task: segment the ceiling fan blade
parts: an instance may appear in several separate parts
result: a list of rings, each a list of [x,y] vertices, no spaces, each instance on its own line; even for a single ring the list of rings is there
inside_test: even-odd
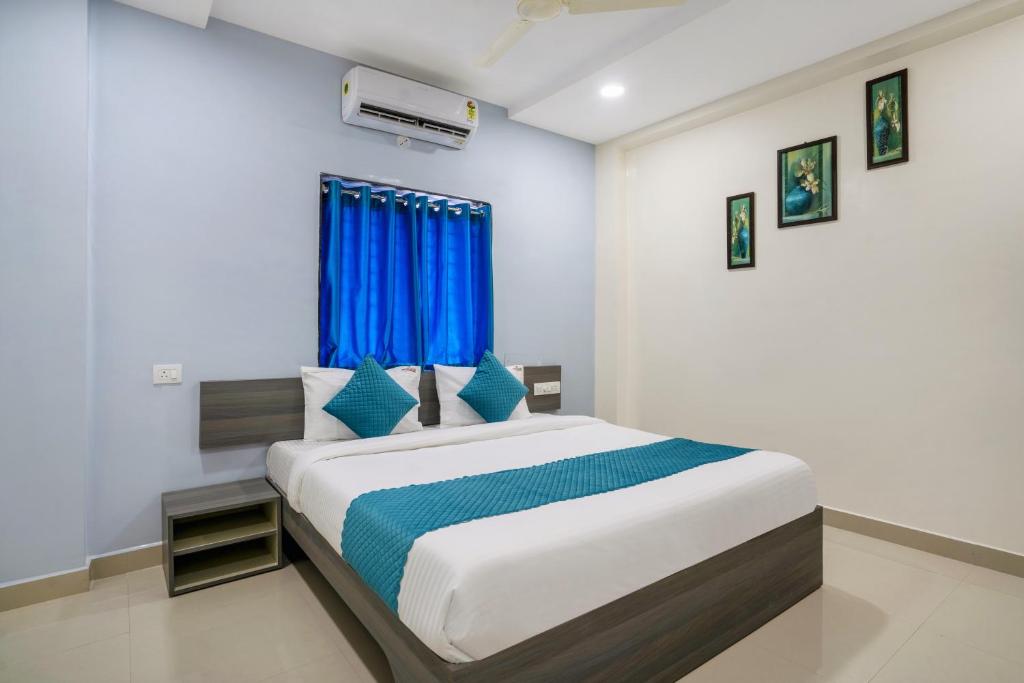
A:
[[[563,0],[570,14],[579,14],[620,11],[677,6],[681,5],[687,0]]]
[[[526,20],[517,20],[507,26],[500,36],[492,43],[488,50],[477,59],[476,65],[480,67],[490,67],[502,58],[531,28],[533,23]]]

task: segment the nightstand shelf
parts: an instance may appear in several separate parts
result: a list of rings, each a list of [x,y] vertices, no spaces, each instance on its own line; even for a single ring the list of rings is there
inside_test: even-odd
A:
[[[257,479],[167,493],[163,494],[164,564],[168,593],[172,596],[278,568],[281,564],[281,500],[279,495],[265,480]]]
[[[177,556],[214,548],[223,545],[271,535],[277,532],[276,509],[273,502],[197,518],[187,518],[176,521],[172,538],[172,552]]]
[[[214,549],[189,555],[184,558],[176,558],[175,589],[177,593],[185,592],[276,568],[278,563],[272,541],[253,539],[255,540],[220,546]]]

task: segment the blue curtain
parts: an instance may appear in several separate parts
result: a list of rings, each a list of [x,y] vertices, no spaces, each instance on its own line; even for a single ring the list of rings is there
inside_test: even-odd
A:
[[[472,207],[468,202],[331,179],[327,181],[321,216],[319,310],[319,365],[327,367],[356,367],[365,355],[371,354],[383,365],[471,365],[477,363],[485,350],[493,349],[493,308],[490,206]]]

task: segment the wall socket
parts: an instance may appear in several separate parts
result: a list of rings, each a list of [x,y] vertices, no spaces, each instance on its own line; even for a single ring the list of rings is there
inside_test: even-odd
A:
[[[182,384],[182,364],[157,364],[152,367],[153,385],[164,384]]]
[[[560,381],[552,381],[550,382],[538,382],[534,383],[534,395],[536,396],[560,394]]]

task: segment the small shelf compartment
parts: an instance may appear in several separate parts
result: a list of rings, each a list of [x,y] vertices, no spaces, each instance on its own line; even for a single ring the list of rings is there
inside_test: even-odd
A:
[[[175,558],[175,574],[174,589],[176,593],[183,592],[245,576],[261,571],[274,568],[278,565],[278,560],[275,539],[271,537],[264,537],[245,541],[226,544]]]
[[[177,556],[218,547],[222,545],[271,535],[277,532],[276,507],[272,502],[264,504],[216,512],[183,519],[175,520],[172,535],[172,552]]]
[[[281,496],[266,480],[256,479],[165,493],[162,498],[164,541],[164,564],[168,593],[172,596],[278,568],[282,564],[281,541]]]

